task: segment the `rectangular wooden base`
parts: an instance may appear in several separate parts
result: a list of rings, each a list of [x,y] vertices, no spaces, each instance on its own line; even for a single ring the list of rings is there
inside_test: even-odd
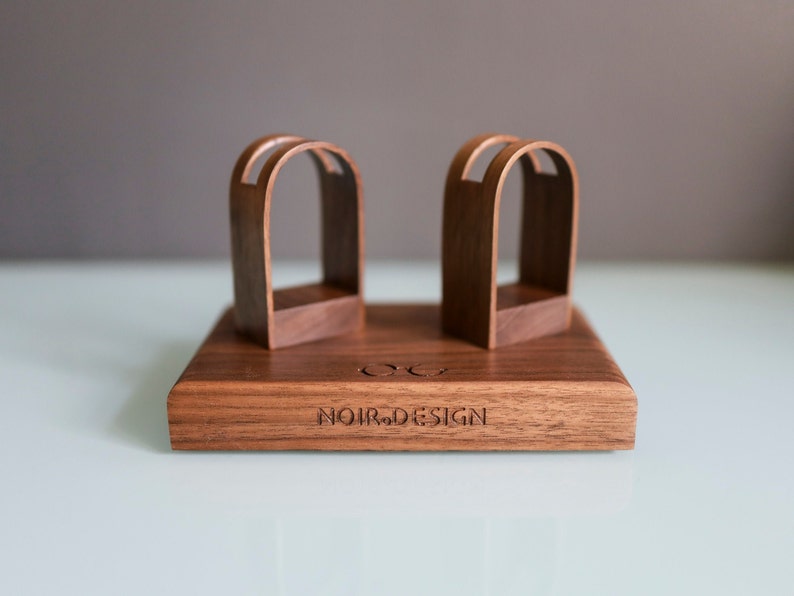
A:
[[[631,386],[579,311],[575,309],[570,329],[564,333],[488,351],[441,333],[437,305],[373,305],[366,308],[366,327],[358,333],[268,352],[235,332],[231,310],[226,311],[168,395],[168,416],[172,448],[186,450],[600,450],[633,449],[635,436],[637,401]]]

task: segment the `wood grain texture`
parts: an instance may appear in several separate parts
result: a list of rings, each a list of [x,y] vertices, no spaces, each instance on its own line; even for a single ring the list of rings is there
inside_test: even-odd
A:
[[[575,262],[578,209],[578,180],[573,161],[559,145],[544,141],[522,140],[510,135],[486,134],[471,139],[457,153],[449,169],[444,198],[442,253],[443,281],[442,324],[445,331],[485,348],[494,348],[563,331],[570,325],[572,280]],[[524,177],[518,282],[506,291],[497,288],[496,279],[498,252],[499,212],[502,190],[508,172],[518,161]],[[467,177],[476,159],[488,148],[500,144],[506,145],[491,161],[480,183]],[[539,150],[546,152],[554,163],[556,174],[543,173],[536,154]]]
[[[563,333],[488,351],[441,332],[438,305],[379,305],[367,307],[367,329],[359,332],[276,351],[265,351],[236,332],[231,311],[225,312],[168,396],[168,416],[172,448],[194,450],[581,450],[632,449],[634,444],[637,402],[632,388],[581,314],[574,310],[571,327]]]
[[[235,300],[235,321],[238,329],[260,345],[272,349],[320,339],[357,330],[364,324],[363,286],[364,233],[363,195],[357,166],[345,151],[330,143],[308,140],[292,135],[279,134],[262,137],[247,147],[234,166],[230,187],[230,214]],[[270,232],[270,211],[276,179],[281,169],[291,158],[308,151],[318,171],[321,191],[322,251],[323,280],[318,284],[275,291],[272,287]],[[265,163],[255,183],[250,180],[253,165],[257,158],[270,150],[274,150]]]

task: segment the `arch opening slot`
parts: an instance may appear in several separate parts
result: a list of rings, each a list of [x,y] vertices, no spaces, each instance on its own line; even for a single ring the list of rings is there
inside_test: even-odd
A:
[[[329,272],[328,259],[323,260],[323,246],[331,243],[328,227],[335,224],[324,221],[339,214],[340,190],[344,190],[345,164],[334,152],[318,152],[298,154],[288,161],[279,172],[274,188],[270,217],[270,240],[271,260],[280,260],[288,255],[296,255],[302,259],[311,259],[311,264],[300,267],[300,273],[291,277],[284,282],[279,281],[280,267],[271,265],[274,312],[343,298],[357,294],[355,284],[340,282]],[[316,176],[307,175],[307,169],[316,170]]]
[[[512,279],[497,286],[496,295],[496,311],[503,311],[565,296],[567,289],[567,266],[564,284],[549,282],[549,261],[553,253],[559,252],[559,246],[553,247],[549,245],[561,243],[553,238],[561,208],[560,202],[567,200],[559,194],[557,169],[554,156],[544,148],[527,152],[509,171],[502,189],[499,210],[500,226],[497,231],[498,254],[506,247],[508,254],[518,254],[516,272]],[[518,221],[518,225],[502,226],[502,222]],[[516,194],[520,194],[520,201],[514,202],[509,199]],[[505,276],[497,270],[497,278],[501,281]],[[505,263],[497,261],[497,268]]]

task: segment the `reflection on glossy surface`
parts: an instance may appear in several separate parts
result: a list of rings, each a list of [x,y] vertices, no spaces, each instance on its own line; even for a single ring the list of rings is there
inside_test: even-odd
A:
[[[297,454],[177,454],[179,461],[173,463],[168,483],[176,498],[202,506],[215,502],[251,509],[273,508],[290,515],[312,513],[333,516],[377,515],[400,512],[412,515],[497,517],[516,516],[614,514],[621,511],[630,500],[632,484],[632,452],[595,452],[591,453],[441,453],[397,454],[393,453]]]
[[[453,594],[549,594],[555,583],[566,519],[581,517],[608,517],[620,514],[631,502],[633,455],[630,451],[593,453],[409,454],[179,454],[165,481],[172,501],[186,507],[185,515],[201,516],[205,511],[224,510],[244,521],[249,543],[246,558],[253,556],[264,593],[286,594],[372,594],[448,593]]]
[[[263,552],[271,551],[277,556],[262,561],[266,592],[281,594],[309,594],[319,589],[325,594],[400,594],[425,593],[431,585],[437,593],[460,594],[547,594],[553,588],[558,571],[559,523],[555,519],[416,516],[400,518],[333,518],[309,517],[266,520],[261,523]]]

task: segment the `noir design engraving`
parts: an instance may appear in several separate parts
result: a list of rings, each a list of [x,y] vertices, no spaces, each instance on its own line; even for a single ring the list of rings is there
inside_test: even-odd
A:
[[[317,409],[317,425],[322,426],[390,426],[463,426],[486,425],[486,408],[456,407],[418,407],[407,410],[399,407],[378,408],[370,407],[348,407],[338,408],[328,407]]]
[[[421,364],[415,364],[406,367],[390,363],[370,363],[358,369],[358,371],[365,375],[375,377],[382,377],[393,376],[398,373],[402,372],[419,377],[430,377],[439,376],[445,373],[448,369],[441,367],[428,366]]]

